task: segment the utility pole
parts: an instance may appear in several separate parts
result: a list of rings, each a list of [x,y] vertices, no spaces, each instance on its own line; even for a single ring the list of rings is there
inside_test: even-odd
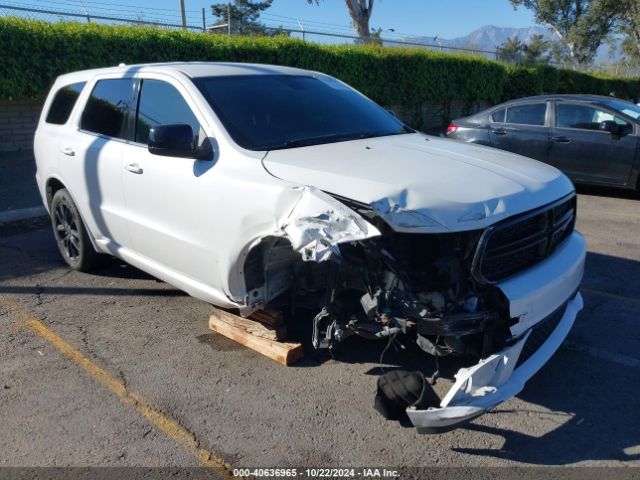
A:
[[[83,0],[80,0],[80,3],[85,15],[86,15],[87,19],[87,23],[90,23],[91,21],[90,16],[87,10]]]
[[[229,2],[227,6],[227,19],[228,35],[231,36],[231,3]]]
[[[202,11],[202,28],[203,32],[206,32],[205,12],[205,8],[203,6]]]
[[[181,15],[182,21],[182,27],[185,31],[186,29],[186,20],[185,7],[184,0],[180,0]]]

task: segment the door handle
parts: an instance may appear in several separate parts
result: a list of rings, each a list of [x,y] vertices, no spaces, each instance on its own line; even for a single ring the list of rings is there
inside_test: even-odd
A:
[[[65,147],[61,149],[61,151],[62,153],[68,156],[75,156],[75,151],[70,147]]]
[[[130,172],[136,174],[141,174],[143,173],[143,169],[136,163],[130,163],[125,166],[125,169]]]
[[[565,136],[555,136],[550,138],[552,139],[550,140],[561,143],[570,143],[571,141],[571,139]]]
[[[494,128],[496,129],[491,129],[491,132],[497,135],[506,135],[507,133],[507,131],[503,128]]]

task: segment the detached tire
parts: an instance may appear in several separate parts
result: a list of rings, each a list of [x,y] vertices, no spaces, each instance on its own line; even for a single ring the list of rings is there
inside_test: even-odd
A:
[[[59,251],[67,264],[73,269],[79,271],[88,271],[98,263],[100,256],[95,250],[88,235],[86,228],[82,220],[77,207],[66,189],[60,189],[54,195],[50,207],[53,231]]]

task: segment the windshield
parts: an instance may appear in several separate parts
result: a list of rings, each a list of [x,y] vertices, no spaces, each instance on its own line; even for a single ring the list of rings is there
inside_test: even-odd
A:
[[[244,148],[251,150],[272,150],[413,132],[390,113],[352,89],[333,78],[325,76],[261,75],[210,77],[198,78],[193,81],[208,101],[235,142]]]
[[[634,119],[638,119],[640,116],[640,107],[639,107],[632,103],[616,100],[610,100],[603,102],[608,106]]]

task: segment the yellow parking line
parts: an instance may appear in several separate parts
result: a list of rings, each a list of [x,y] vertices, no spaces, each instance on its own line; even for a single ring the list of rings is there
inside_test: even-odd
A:
[[[640,304],[640,299],[611,293],[609,292],[591,289],[582,287],[581,291],[586,293],[604,297],[620,300],[627,301],[634,303]]]
[[[192,434],[176,421],[168,417],[150,405],[148,401],[138,394],[128,391],[123,382],[95,364],[74,347],[59,336],[40,321],[30,316],[14,304],[0,297],[0,304],[17,314],[25,325],[39,336],[46,340],[58,350],[114,394],[123,402],[133,408],[170,438],[188,450],[205,466],[212,469],[224,477],[232,478],[232,467],[220,455],[201,447]]]

